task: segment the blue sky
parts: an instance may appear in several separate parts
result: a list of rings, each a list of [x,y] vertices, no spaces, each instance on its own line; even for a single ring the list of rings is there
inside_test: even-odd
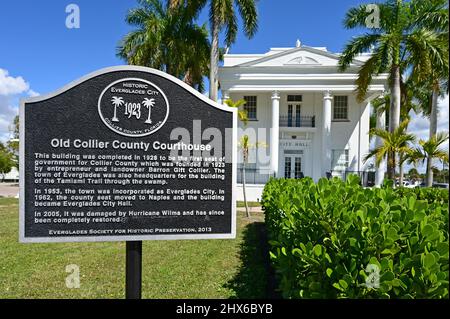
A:
[[[124,21],[127,10],[137,5],[135,0],[40,0],[24,0],[22,1],[3,1],[0,13],[0,30],[2,30],[2,50],[0,50],[0,67],[9,71],[11,76],[22,76],[30,85],[33,90],[42,93],[51,91],[87,73],[106,66],[124,64],[114,54],[118,42],[130,29]],[[342,20],[347,9],[361,2],[352,0],[340,1],[331,0],[323,1],[288,0],[261,0],[259,7],[260,21],[258,34],[249,41],[241,32],[231,52],[239,53],[263,53],[271,47],[284,46],[294,46],[296,39],[300,38],[304,44],[314,46],[327,46],[332,52],[340,52],[345,43],[355,32],[342,29]],[[81,29],[67,29],[65,25],[66,16],[65,7],[72,2],[81,8]],[[208,22],[206,10],[199,18],[201,23]]]
[[[108,66],[124,64],[114,53],[119,40],[131,29],[124,21],[127,11],[137,5],[136,0],[23,0],[21,1],[2,1],[0,16],[1,43],[0,52],[0,138],[4,139],[7,135],[7,127],[17,110],[18,101],[20,97],[39,93],[44,94],[55,90],[87,73]],[[264,53],[271,47],[293,47],[298,37],[304,44],[311,46],[326,46],[331,52],[340,52],[347,41],[362,30],[345,30],[342,25],[342,21],[348,8],[371,1],[351,0],[259,0],[259,31],[253,39],[249,40],[240,32],[231,53]],[[72,3],[77,4],[81,12],[81,29],[67,29],[65,23],[67,15],[65,8]],[[418,119],[417,128],[413,122],[412,129],[422,130],[420,134],[426,134],[427,120]],[[443,102],[444,116],[448,118],[448,98]],[[208,22],[206,10],[199,18],[200,23]],[[439,124],[448,130],[448,120]]]

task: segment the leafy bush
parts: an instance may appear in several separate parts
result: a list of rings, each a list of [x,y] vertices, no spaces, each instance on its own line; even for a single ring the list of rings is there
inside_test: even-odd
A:
[[[393,189],[389,187],[366,189],[359,186],[359,178],[353,175],[345,182],[338,179],[322,179],[316,184],[309,178],[299,180],[287,179],[271,179],[264,189],[263,202],[271,247],[270,255],[279,278],[281,291],[285,298],[448,298],[449,270],[448,198],[440,190],[422,189]]]
[[[405,196],[409,195],[413,192],[418,200],[424,200],[431,204],[433,203],[444,204],[449,202],[449,189],[429,188],[416,188],[412,189],[400,187],[395,189],[395,192],[400,196]]]

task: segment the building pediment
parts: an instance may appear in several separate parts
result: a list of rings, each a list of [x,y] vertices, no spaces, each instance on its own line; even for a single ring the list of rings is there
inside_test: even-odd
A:
[[[320,63],[316,60],[310,57],[304,56],[305,55],[301,55],[297,57],[292,59],[283,65],[320,65]]]
[[[323,49],[304,46],[296,48],[281,50],[276,53],[272,52],[272,51],[261,57],[257,57],[250,61],[235,65],[237,67],[271,67],[294,66],[335,66],[337,67],[339,59],[339,55],[327,51]],[[354,65],[360,65],[361,61],[355,61]]]
[[[268,52],[261,54],[225,54],[224,59],[224,65],[219,68],[219,79],[222,91],[240,91],[244,92],[253,91],[260,91],[265,92],[280,91],[289,92],[300,91],[304,92],[309,91],[322,92],[326,90],[334,92],[350,92],[356,89],[355,81],[358,77],[358,71],[365,61],[370,58],[371,54],[367,53],[359,55],[345,72],[340,72],[338,65],[341,54],[329,52],[325,47],[311,47],[303,45],[298,41],[295,48],[271,48]],[[386,80],[389,74],[382,74],[373,78],[369,91],[377,92],[385,90]]]

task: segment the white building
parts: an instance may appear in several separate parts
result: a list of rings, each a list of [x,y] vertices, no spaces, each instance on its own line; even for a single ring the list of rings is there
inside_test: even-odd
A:
[[[345,73],[338,70],[339,54],[328,52],[326,48],[302,46],[298,40],[296,48],[272,48],[266,54],[225,54],[224,64],[219,71],[219,80],[223,99],[246,99],[245,109],[250,120],[246,126],[240,122],[240,136],[246,134],[250,136],[250,143],[265,142],[265,148],[253,149],[250,153],[246,176],[247,188],[249,200],[260,200],[264,184],[271,175],[289,178],[311,177],[316,181],[322,177],[343,176],[350,172],[360,173],[368,170],[363,160],[369,149],[369,124],[371,108],[370,101],[383,93],[386,89],[387,75],[376,76],[363,103],[357,101],[355,91],[356,87],[355,82],[359,68],[371,55],[367,54],[359,56]],[[238,171],[238,183],[242,183],[242,170]],[[239,197],[243,191],[238,191]]]
[[[9,173],[8,173],[1,177],[5,181],[14,182],[18,182],[19,180],[19,172],[17,168],[15,167],[13,167]]]

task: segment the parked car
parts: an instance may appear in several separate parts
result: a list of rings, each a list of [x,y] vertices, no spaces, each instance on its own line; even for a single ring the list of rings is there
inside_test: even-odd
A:
[[[403,184],[402,186],[408,188],[413,188],[417,186],[416,183],[413,183],[407,180],[405,180],[404,179]],[[397,180],[396,185],[397,186],[399,186],[399,182]]]

